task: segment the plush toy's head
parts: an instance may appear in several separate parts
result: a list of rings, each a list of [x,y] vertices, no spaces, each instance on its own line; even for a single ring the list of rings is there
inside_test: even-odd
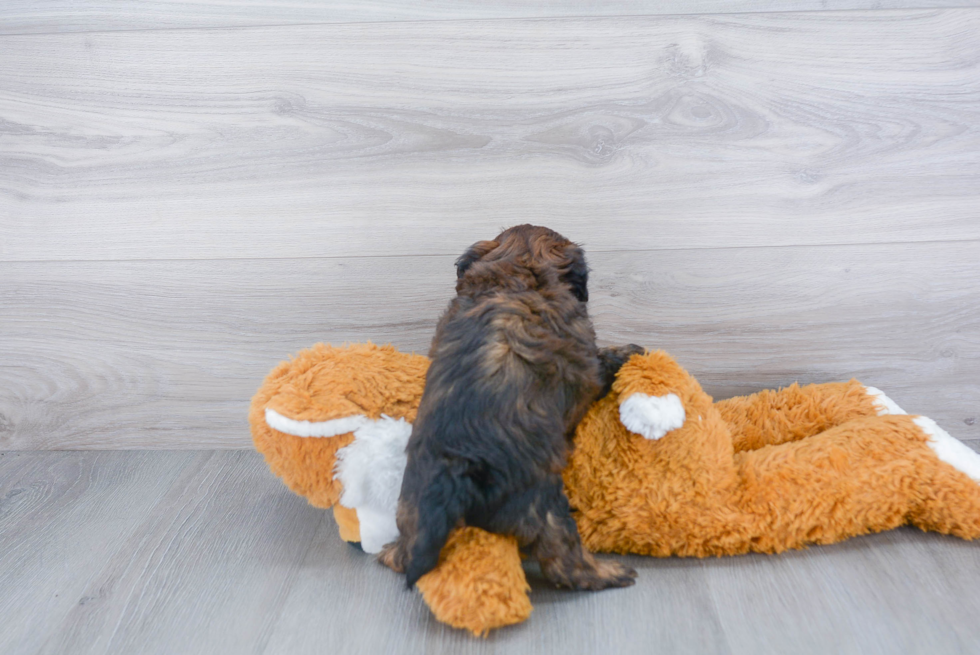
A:
[[[316,506],[333,509],[343,540],[360,542],[366,552],[378,552],[384,544],[396,538],[395,512],[405,463],[405,448],[423,391],[429,360],[423,356],[400,353],[390,346],[359,344],[336,348],[320,344],[275,367],[253,399],[249,418],[256,449],[263,453],[271,469],[294,491]],[[440,566],[419,580],[418,588],[438,619],[483,636],[492,628],[519,623],[529,616],[532,609],[515,539],[467,528],[454,532],[442,553]]]
[[[342,492],[372,491],[345,488],[359,485],[342,484],[335,474],[338,452],[355,442],[355,432],[369,436],[363,443],[387,450],[385,444],[400,442],[402,452],[421,397],[429,360],[423,356],[399,352],[391,346],[379,346],[368,343],[336,348],[320,344],[277,366],[270,374],[252,401],[250,415],[254,443],[274,473],[281,477],[288,487],[317,507],[330,508],[340,501]],[[357,452],[351,451],[350,469],[356,468]],[[364,456],[381,459],[385,453],[363,452]],[[384,484],[384,479],[371,483]]]

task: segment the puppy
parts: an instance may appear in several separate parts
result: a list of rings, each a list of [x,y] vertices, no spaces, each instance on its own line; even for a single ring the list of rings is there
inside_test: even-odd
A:
[[[495,240],[478,242],[457,260],[457,294],[438,324],[430,354],[431,361],[421,402],[407,447],[407,462],[397,510],[398,539],[380,553],[381,562],[406,574],[408,587],[434,568],[450,531],[460,523],[516,537],[523,548],[540,563],[542,574],[555,585],[591,590],[631,585],[637,573],[615,561],[598,562],[583,547],[563,489],[561,474],[576,426],[591,403],[610,388],[616,371],[639,347],[598,350],[586,307],[588,270],[582,249],[559,234],[544,227],[522,225],[505,230]]]

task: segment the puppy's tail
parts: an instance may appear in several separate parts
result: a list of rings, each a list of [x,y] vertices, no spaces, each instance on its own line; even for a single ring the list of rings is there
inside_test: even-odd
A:
[[[467,513],[472,495],[472,482],[465,473],[465,467],[446,462],[438,466],[419,495],[416,532],[405,569],[407,587],[412,588],[420,577],[435,568],[439,560],[440,553],[448,538],[449,533]]]

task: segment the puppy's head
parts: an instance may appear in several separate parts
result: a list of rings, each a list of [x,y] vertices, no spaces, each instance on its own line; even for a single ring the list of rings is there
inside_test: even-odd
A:
[[[545,227],[524,224],[507,229],[491,241],[481,241],[474,244],[456,261],[457,273],[457,292],[461,292],[469,286],[486,286],[489,280],[499,286],[506,279],[517,279],[513,269],[520,268],[529,271],[538,285],[543,286],[557,283],[566,287],[576,299],[582,302],[588,302],[588,268],[583,250],[577,245],[556,232]]]

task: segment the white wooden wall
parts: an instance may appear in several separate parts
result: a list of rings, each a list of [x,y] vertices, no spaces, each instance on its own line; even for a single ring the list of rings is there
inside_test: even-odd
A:
[[[0,5],[0,449],[250,447],[245,414],[251,394],[274,363],[313,343],[373,340],[425,352],[438,316],[453,292],[453,260],[471,243],[519,221],[545,224],[584,244],[593,267],[591,308],[602,343],[633,342],[669,350],[718,398],[787,384],[855,377],[884,389],[910,412],[929,414],[961,440],[980,438],[980,2],[726,0],[645,2],[476,2],[252,3],[11,0]]]

